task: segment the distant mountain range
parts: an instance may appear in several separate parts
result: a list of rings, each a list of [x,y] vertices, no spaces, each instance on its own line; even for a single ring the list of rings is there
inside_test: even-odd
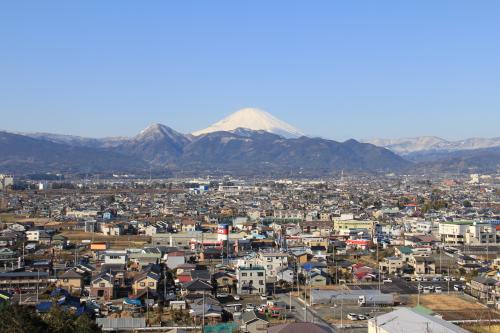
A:
[[[386,148],[394,152],[415,164],[414,169],[419,171],[448,172],[462,172],[466,171],[479,172],[496,172],[500,167],[500,137],[492,138],[472,138],[455,141],[450,141],[434,136],[424,136],[419,137],[396,139],[382,139],[362,140],[364,142],[373,144],[377,146]]]
[[[188,175],[219,174],[231,174],[245,176],[290,176],[315,177],[336,174],[343,170],[351,173],[396,172],[410,172],[422,169],[436,171],[447,169],[464,171],[474,169],[495,170],[500,163],[500,152],[497,148],[479,149],[471,148],[483,145],[493,145],[494,139],[478,139],[474,142],[466,139],[461,147],[471,147],[465,156],[456,143],[445,144],[446,141],[438,138],[393,140],[375,140],[365,144],[352,139],[344,142],[304,136],[301,131],[263,111],[255,109],[243,109],[207,128],[190,134],[182,134],[162,124],[152,124],[134,137],[89,138],[67,135],[44,133],[18,133],[0,132],[0,172],[23,173],[56,172],[70,173],[95,172],[103,173],[124,172],[143,174],[151,171],[163,175],[177,174]]]
[[[394,139],[380,139],[362,140],[362,142],[374,144],[374,145],[386,148],[402,156],[414,153],[429,152],[447,152],[465,150],[483,149],[486,148],[500,147],[500,137],[492,138],[472,138],[456,141],[450,141],[434,136],[423,136],[419,137]]]
[[[70,172],[93,172],[144,171],[150,168],[166,172],[199,174],[224,173],[243,175],[274,175],[287,176],[292,175],[315,176],[328,175],[344,169],[353,172],[369,172],[402,170],[412,164],[387,149],[351,140],[344,142],[302,136],[300,131],[265,112],[253,109],[244,109],[204,130],[186,135],[160,124],[151,125],[132,138],[110,138],[98,139],[41,133],[27,134],[0,132],[0,170],[11,172],[36,172],[47,171]]]

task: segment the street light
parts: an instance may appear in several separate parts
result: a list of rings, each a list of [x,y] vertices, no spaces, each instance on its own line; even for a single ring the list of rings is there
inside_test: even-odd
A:
[[[336,299],[338,298],[340,297],[340,299],[341,303],[340,310],[340,318],[341,322],[340,327],[342,330],[343,326],[343,297],[341,297],[343,294],[337,294],[339,295],[334,295],[330,297],[330,304],[332,299],[338,300]],[[335,306],[336,308],[336,304],[334,302]]]
[[[336,311],[337,305],[335,302],[334,304],[331,308],[330,306],[330,309],[333,309],[333,318],[335,321]]]

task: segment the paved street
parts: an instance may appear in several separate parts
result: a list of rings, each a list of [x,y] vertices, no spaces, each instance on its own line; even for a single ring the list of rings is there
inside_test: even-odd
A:
[[[313,310],[309,307],[307,307],[307,313],[302,302],[292,295],[291,299],[292,313],[294,317],[298,320],[303,321],[307,321],[315,323],[321,325],[330,330],[330,332],[338,332],[338,330],[334,329],[329,323],[325,321],[318,315],[316,311]],[[290,303],[290,296],[287,294],[280,294],[275,296],[277,296],[279,300],[285,302],[288,306]]]

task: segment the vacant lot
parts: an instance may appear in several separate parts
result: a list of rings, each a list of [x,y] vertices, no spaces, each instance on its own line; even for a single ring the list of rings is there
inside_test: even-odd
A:
[[[442,315],[444,320],[466,320],[481,319],[485,320],[492,319],[500,319],[500,313],[494,310],[489,309],[478,303],[458,295],[421,295],[420,300],[420,304]],[[416,296],[411,298],[411,305],[416,305],[417,299]]]
[[[446,295],[442,294],[440,295],[433,294],[429,295],[420,295],[420,304],[437,312],[444,310],[485,310],[484,306],[476,302],[471,301],[463,297],[456,295]],[[411,299],[416,302],[416,296]]]
[[[474,333],[500,333],[500,325],[493,325],[489,326],[486,324],[487,325],[477,326],[462,326],[463,328],[468,330]]]

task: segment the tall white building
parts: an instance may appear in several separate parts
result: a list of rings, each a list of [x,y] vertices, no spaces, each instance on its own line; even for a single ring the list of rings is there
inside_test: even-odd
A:
[[[238,277],[237,292],[239,294],[266,294],[266,271],[264,267],[260,266],[252,266],[248,266],[238,267],[236,271],[237,279]]]
[[[4,174],[0,174],[0,190],[3,190],[14,185],[14,180],[13,176]]]
[[[452,222],[444,222],[439,224],[439,233],[442,242],[448,244],[491,244],[496,243],[496,229],[489,223],[473,221],[454,221]]]

